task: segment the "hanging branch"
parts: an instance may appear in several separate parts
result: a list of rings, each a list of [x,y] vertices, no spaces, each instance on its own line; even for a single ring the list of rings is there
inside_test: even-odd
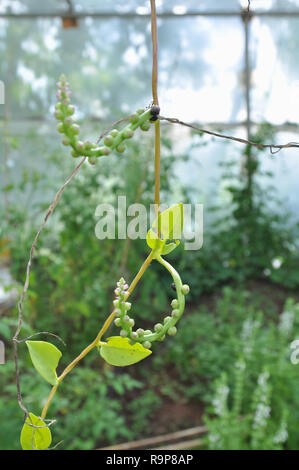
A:
[[[226,135],[222,134],[209,130],[204,129],[194,124],[190,124],[180,120],[176,118],[171,118],[159,116],[159,120],[168,122],[172,124],[178,124],[190,128],[199,132],[207,134],[216,137],[230,140],[251,146],[254,146],[260,149],[270,149],[271,154],[278,153],[281,149],[290,148],[299,148],[299,142],[290,142],[286,144],[279,145],[275,144],[263,144],[254,142],[241,138]],[[276,149],[275,151],[272,149]]]
[[[25,415],[25,420],[30,414],[23,403],[20,385],[19,367],[18,358],[18,343],[23,341],[18,339],[22,327],[23,317],[23,304],[29,285],[31,267],[34,254],[39,237],[49,218],[55,209],[64,190],[78,172],[85,161],[87,157],[84,157],[76,168],[74,169],[65,182],[56,194],[54,199],[50,205],[47,211],[43,221],[35,237],[32,245],[30,251],[29,259],[27,264],[25,281],[18,305],[18,324],[17,329],[12,339],[13,343],[14,358],[16,374],[17,397],[20,408],[24,411]]]

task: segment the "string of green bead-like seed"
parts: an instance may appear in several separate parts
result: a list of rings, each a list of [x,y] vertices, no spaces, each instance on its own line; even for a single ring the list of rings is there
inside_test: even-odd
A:
[[[62,141],[63,145],[72,147],[71,155],[75,158],[80,157],[88,157],[89,163],[95,164],[98,157],[109,155],[113,149],[120,153],[125,152],[125,140],[132,138],[136,129],[139,128],[144,131],[150,130],[150,119],[156,118],[155,108],[146,110],[140,109],[130,116],[130,124],[125,127],[121,130],[114,129],[104,138],[104,146],[99,146],[88,141],[84,141],[79,140],[80,126],[72,117],[75,111],[74,106],[70,104],[70,100],[71,92],[69,88],[69,84],[63,74],[57,84],[57,96],[58,102],[55,107],[55,116],[58,121],[57,130],[65,136]]]
[[[147,349],[151,348],[152,343],[156,341],[163,341],[167,334],[171,336],[175,335],[177,331],[175,325],[181,317],[184,311],[185,305],[185,297],[189,292],[190,290],[188,285],[183,285],[179,275],[173,267],[160,256],[159,255],[156,259],[169,271],[173,278],[176,288],[177,298],[171,301],[172,310],[171,316],[165,316],[163,323],[157,323],[154,327],[154,332],[140,328],[135,331],[133,329],[135,323],[134,319],[129,317],[128,312],[131,308],[131,303],[125,301],[128,296],[128,286],[122,277],[118,282],[115,291],[116,298],[114,301],[115,313],[117,317],[114,321],[115,325],[121,328],[120,336],[128,338],[132,344],[139,342]]]

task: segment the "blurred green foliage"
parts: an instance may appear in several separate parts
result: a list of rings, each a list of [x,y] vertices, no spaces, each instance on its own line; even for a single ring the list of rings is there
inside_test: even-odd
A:
[[[297,449],[299,440],[298,425],[298,393],[299,379],[297,366],[290,361],[291,353],[290,342],[295,338],[299,338],[299,304],[294,304],[293,300],[289,299],[286,304],[278,323],[266,321],[262,314],[251,316],[243,323],[240,337],[241,343],[236,356],[231,358],[233,362],[230,370],[226,369],[219,376],[215,383],[215,394],[209,409],[211,415],[206,414],[205,421],[209,429],[207,443],[209,448],[226,449]]]

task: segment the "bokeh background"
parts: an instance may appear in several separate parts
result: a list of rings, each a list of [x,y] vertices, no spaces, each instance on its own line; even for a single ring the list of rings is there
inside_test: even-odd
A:
[[[94,351],[64,381],[51,406],[49,416],[58,418],[53,431],[55,443],[62,440],[64,449],[93,449],[203,425],[205,429],[196,447],[216,449],[299,449],[299,365],[291,363],[291,344],[299,335],[298,201],[299,149],[287,148],[275,154],[198,133],[174,125],[162,123],[161,201],[169,203],[204,203],[204,244],[201,250],[188,252],[181,245],[169,258],[192,289],[177,336],[155,346],[150,358],[130,368],[113,368],[102,362]],[[76,163],[61,144],[54,117],[57,79],[63,72],[69,80],[83,135],[93,141],[114,121],[148,105],[151,100],[151,49],[149,1],[142,0],[49,0],[0,0],[0,78],[5,85],[4,102],[0,104],[0,177],[1,193],[0,244],[0,338],[6,345],[6,365],[0,365],[0,449],[18,449],[23,414],[17,405],[11,339],[17,323],[16,301],[22,287],[30,246],[48,205]],[[246,14],[247,0],[157,0],[159,53],[159,98],[162,116],[174,117],[214,130],[263,143],[297,142],[299,125],[298,0],[251,0],[250,15]],[[127,195],[128,204],[138,201],[148,206],[153,202],[153,132],[139,133],[124,154],[102,158],[94,168],[86,164],[63,195],[38,244],[25,310],[23,338],[37,331],[52,331],[64,339],[68,346],[63,352],[61,369],[89,343],[111,309],[115,283],[122,275],[130,282],[149,251],[144,241],[98,240],[95,236],[95,207],[102,202],[116,203],[118,195]],[[150,327],[168,311],[172,296],[169,276],[153,264],[132,296],[135,319],[144,327]],[[25,345],[20,347],[21,381],[26,406],[39,415],[50,388],[33,370]]]

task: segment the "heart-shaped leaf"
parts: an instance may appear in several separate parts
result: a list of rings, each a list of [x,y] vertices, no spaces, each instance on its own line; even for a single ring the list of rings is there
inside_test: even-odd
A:
[[[168,239],[168,240],[180,238],[182,233],[183,227],[183,205],[184,204],[180,203],[164,211],[153,221],[152,227],[161,233],[164,239]]]
[[[128,338],[124,338],[119,336],[115,336],[107,339],[107,343],[101,343],[100,350],[100,354],[106,362],[114,366],[127,366],[138,362],[150,355],[153,352],[143,347],[140,343],[136,343],[133,345],[130,344]]]
[[[146,239],[148,246],[152,249],[158,249],[162,248],[166,241],[167,240],[163,240],[159,239],[157,234],[151,229],[150,229],[147,234],[147,238]]]
[[[180,243],[177,239],[176,242],[172,242],[164,245],[161,252],[162,255],[166,255],[172,252]]]
[[[62,354],[59,349],[52,344],[47,342],[41,341],[26,341],[27,346],[29,350],[30,356],[33,364],[35,368],[44,379],[52,385],[57,385],[58,382],[57,379],[56,369]]]
[[[32,413],[29,413],[30,419],[28,416],[22,429],[20,438],[21,446],[23,450],[44,450],[48,449],[52,441],[51,432],[48,426],[47,428],[44,421],[40,418],[36,416]],[[32,424],[36,426],[45,426],[41,428],[34,428],[26,423]]]

